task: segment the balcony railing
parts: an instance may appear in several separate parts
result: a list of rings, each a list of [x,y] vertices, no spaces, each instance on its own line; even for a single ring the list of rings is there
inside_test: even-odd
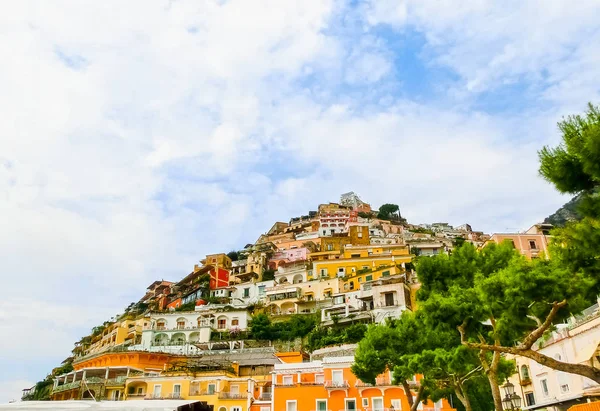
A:
[[[272,399],[272,394],[270,393],[264,393],[264,392],[259,396],[258,400],[261,401],[271,401]]]
[[[106,380],[105,385],[108,386],[114,387],[119,386],[123,386],[125,383],[126,378],[127,380],[127,376],[120,376],[118,377]]]
[[[218,392],[214,391],[211,392],[207,390],[190,389],[189,394],[191,396],[199,396],[212,395],[216,395],[217,393]]]
[[[246,395],[245,394],[226,392],[219,392],[218,397],[219,399],[230,400],[245,399]]]
[[[383,386],[389,386],[393,385],[389,378],[376,378],[375,385],[361,381],[362,380],[357,380],[355,384],[355,387],[360,388],[364,387]]]
[[[337,381],[329,380],[324,382],[324,387],[328,389],[337,389],[339,388],[344,389],[349,388],[349,384],[347,380],[341,381]]]
[[[127,398],[142,398],[146,397],[146,393],[134,393],[130,394],[127,394]]]
[[[53,393],[56,393],[65,391],[77,388],[79,388],[81,384],[81,381],[74,381],[76,382],[66,383],[68,384],[58,385],[54,390],[53,388]]]

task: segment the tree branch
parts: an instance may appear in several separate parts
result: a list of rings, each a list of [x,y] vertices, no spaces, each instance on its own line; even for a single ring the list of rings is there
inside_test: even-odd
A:
[[[584,376],[600,384],[600,369],[588,365],[568,363],[556,360],[553,358],[540,353],[529,348],[513,347],[507,347],[499,345],[495,345],[479,343],[474,343],[462,340],[462,344],[470,348],[479,349],[483,367],[486,369],[487,361],[481,353],[485,351],[492,351],[498,354],[503,353],[518,355],[532,359],[540,364],[556,370]]]
[[[567,301],[566,299],[560,302],[553,302],[551,310],[546,317],[545,321],[529,334],[517,348],[525,350],[531,348],[533,344],[537,341],[550,326],[552,322],[561,308],[567,305]]]

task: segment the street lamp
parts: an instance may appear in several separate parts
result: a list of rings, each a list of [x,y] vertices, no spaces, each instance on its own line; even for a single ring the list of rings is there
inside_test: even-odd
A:
[[[502,387],[505,394],[504,398],[502,402],[504,410],[510,410],[512,411],[521,409],[521,404],[522,400],[520,396],[516,394],[514,389],[514,385],[508,381]]]

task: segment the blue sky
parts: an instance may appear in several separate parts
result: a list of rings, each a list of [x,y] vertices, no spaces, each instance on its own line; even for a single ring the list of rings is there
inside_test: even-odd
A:
[[[142,295],[145,287],[157,278],[176,280],[184,276],[205,254],[231,250],[252,242],[274,222],[314,210],[320,202],[336,201],[341,193],[355,191],[372,204],[397,203],[411,223],[446,221],[490,232],[528,228],[567,201],[537,176],[537,149],[558,142],[556,123],[563,116],[583,111],[588,101],[600,102],[600,3],[590,0],[569,4],[559,0],[438,2],[426,0],[205,1],[49,2],[28,0],[5,5],[0,17],[0,90],[0,209],[1,213],[0,260],[5,296],[0,304],[0,335],[5,336],[0,354],[0,403],[13,398],[69,355],[74,341]]]

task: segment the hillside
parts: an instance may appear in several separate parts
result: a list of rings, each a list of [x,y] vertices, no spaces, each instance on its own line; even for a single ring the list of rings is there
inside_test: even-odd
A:
[[[545,218],[544,223],[549,223],[557,227],[563,227],[567,222],[572,221],[578,221],[581,217],[577,210],[578,207],[581,202],[583,194],[578,194],[569,201],[559,208],[556,212]]]

